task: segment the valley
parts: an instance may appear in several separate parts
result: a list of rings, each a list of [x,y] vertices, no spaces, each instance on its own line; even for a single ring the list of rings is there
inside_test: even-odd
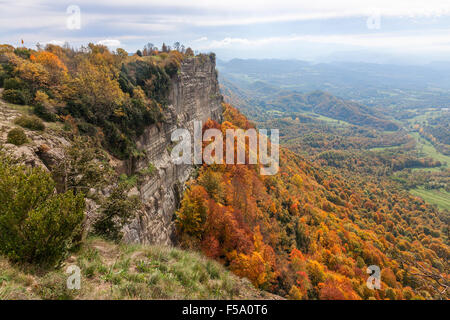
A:
[[[245,1],[131,0],[59,2],[2,0],[0,43],[0,304],[15,315],[24,311],[49,313],[47,302],[28,308],[4,300],[113,300],[96,308],[100,317],[121,310],[128,313],[161,314],[167,319],[236,318],[283,319],[311,312],[320,316],[362,316],[343,303],[327,308],[327,300],[359,300],[383,315],[394,314],[382,308],[393,301],[409,300],[400,312],[412,311],[411,300],[431,300],[430,308],[450,299],[450,4],[449,0],[413,0],[376,1],[284,0]],[[76,313],[92,315],[77,302]],[[130,304],[116,300],[148,300]]]
[[[329,76],[330,70],[336,65],[309,65],[305,62],[295,61],[255,61],[233,60],[219,65],[222,90],[226,101],[236,106],[260,128],[280,128],[281,142],[295,152],[313,160],[341,169],[356,170],[360,173],[382,175],[398,182],[412,194],[420,197],[447,211],[450,205],[449,189],[450,162],[449,151],[449,132],[450,113],[446,104],[439,98],[434,96],[437,90],[426,89],[435,79],[430,70],[423,74],[423,79],[416,80],[415,86],[423,88],[414,93],[403,90],[405,75],[400,75],[396,78],[390,78],[388,74],[380,75],[379,70],[388,66],[381,66],[376,70],[365,64],[354,64],[347,72],[354,69],[369,72],[365,80],[349,74],[341,83]],[[366,84],[366,90],[371,89],[370,100],[366,97],[367,91],[352,95],[348,89],[350,83],[358,89],[360,84]],[[314,83],[320,88],[353,99],[353,101],[338,98],[329,93],[321,91],[308,92]],[[425,97],[420,108],[414,103],[407,104],[407,101],[418,101],[418,95]],[[324,80],[323,86],[309,81],[312,76]],[[382,79],[394,86],[390,88],[384,88]],[[426,180],[419,181],[418,177],[423,177],[423,172],[428,172]],[[446,89],[447,85],[444,80],[439,86]],[[405,180],[415,181],[413,185]],[[385,98],[390,97],[389,104]]]
[[[235,299],[358,300],[447,299],[448,249],[448,163],[441,151],[446,149],[446,137],[433,130],[438,114],[401,109],[396,118],[382,107],[372,107],[322,91],[294,92],[260,81],[244,85],[235,85],[216,72],[216,57],[213,53],[195,55],[192,50],[143,51],[132,54],[90,43],[83,51],[48,44],[44,50],[0,45],[1,112],[0,143],[0,296],[9,299]],[[279,171],[273,175],[260,174],[259,164],[220,164],[178,165],[171,161],[172,133],[180,127],[192,133],[194,121],[202,121],[203,130],[214,129],[222,133],[229,129],[274,128],[280,129]],[[64,269],[73,264],[80,268],[87,291],[65,290]],[[378,291],[367,287],[367,266],[380,266],[382,286]],[[427,278],[430,274],[438,280],[438,286],[431,286]],[[237,144],[247,149],[245,140],[237,139]],[[210,147],[204,140],[202,148]]]

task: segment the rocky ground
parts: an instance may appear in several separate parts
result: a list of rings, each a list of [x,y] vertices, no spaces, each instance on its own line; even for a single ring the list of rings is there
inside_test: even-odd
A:
[[[21,115],[31,114],[31,108],[27,106],[12,105],[0,99],[0,144],[7,153],[13,157],[22,159],[23,163],[34,166],[40,166],[46,169],[57,161],[62,159],[64,148],[70,144],[67,139],[63,138],[62,129],[57,124],[51,123],[46,123],[46,129],[43,131],[34,131],[23,128],[27,137],[29,142],[21,146],[17,146],[7,143],[7,135],[10,130],[18,126],[14,124],[14,120]],[[0,87],[0,97],[3,90]]]

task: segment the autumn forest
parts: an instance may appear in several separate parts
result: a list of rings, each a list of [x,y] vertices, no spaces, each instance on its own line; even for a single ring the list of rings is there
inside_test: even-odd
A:
[[[309,300],[376,300],[449,299],[449,223],[448,198],[439,205],[413,192],[437,192],[448,196],[448,137],[437,115],[418,122],[403,109],[404,122],[383,116],[383,112],[321,92],[302,94],[280,91],[269,101],[260,88],[236,89],[231,77],[222,81],[221,71],[212,73],[221,85],[222,122],[210,119],[203,123],[203,130],[214,128],[224,132],[228,129],[280,128],[280,171],[275,175],[260,175],[259,165],[196,165],[185,185],[174,185],[173,198],[179,197],[177,208],[168,219],[174,228],[173,251],[162,253],[161,249],[124,249],[123,233],[137,227],[130,223],[148,209],[142,194],[155,191],[147,186],[168,176],[163,165],[149,161],[142,167],[143,160],[154,159],[137,142],[150,126],[160,133],[170,121],[173,84],[183,80],[185,63],[192,63],[205,79],[209,64],[216,64],[215,54],[198,54],[178,43],[158,49],[152,44],[134,53],[93,44],[77,49],[52,44],[34,49],[0,45],[1,129],[0,167],[0,298],[24,298],[30,292],[44,298],[43,292],[55,292],[50,298],[96,298],[105,296],[78,296],[53,286],[68,258],[84,265],[83,274],[95,288],[106,282],[115,295],[105,298],[215,298],[235,291],[233,281],[246,277],[254,289],[288,299]],[[381,270],[381,286],[377,289],[369,288],[367,268],[374,265]],[[14,277],[20,270],[40,284],[27,291],[25,282]],[[200,290],[210,276],[225,282],[221,288]],[[120,260],[117,247],[124,254],[137,250],[128,260]],[[45,283],[39,276],[47,273],[55,278]],[[32,161],[15,157],[19,153],[26,157],[32,154]],[[197,259],[180,267],[176,262]],[[159,153],[168,153],[173,146],[166,146]]]

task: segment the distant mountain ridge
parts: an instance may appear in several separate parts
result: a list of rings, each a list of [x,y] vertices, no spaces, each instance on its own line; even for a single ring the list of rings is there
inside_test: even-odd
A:
[[[218,60],[217,66],[222,83],[224,78],[243,88],[256,81],[261,81],[281,89],[305,93],[317,90],[325,91],[347,100],[351,99],[368,106],[392,108],[450,107],[450,72],[450,64],[441,62],[431,63],[427,65],[406,65],[384,64],[357,62],[344,62],[314,63],[300,60],[254,59],[233,59],[229,61]]]
[[[227,102],[231,103],[246,111],[249,115],[275,111],[290,113],[312,112],[327,117],[348,122],[355,125],[366,126],[388,131],[395,131],[399,129],[398,125],[384,116],[377,108],[370,108],[362,104],[337,97],[327,92],[318,90],[305,94],[293,91],[281,90],[262,81],[256,81],[244,87],[240,85],[235,85],[232,81],[228,81],[224,79],[221,83],[222,91]]]
[[[315,113],[335,119],[346,121],[353,124],[364,126],[368,126],[389,131],[395,131],[399,129],[398,125],[380,115],[372,109],[358,103],[338,98],[328,93],[320,91],[314,91],[314,92],[300,96],[294,94],[299,102],[304,102],[306,108],[310,108]]]

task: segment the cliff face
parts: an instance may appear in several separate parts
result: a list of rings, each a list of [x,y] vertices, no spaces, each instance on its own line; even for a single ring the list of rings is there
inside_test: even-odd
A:
[[[173,131],[179,128],[185,128],[193,132],[194,121],[200,121],[205,122],[208,118],[220,122],[222,115],[222,101],[215,66],[214,56],[201,55],[194,58],[186,58],[182,63],[180,70],[171,80],[171,88],[169,94],[169,105],[165,108],[164,121],[148,126],[143,134],[136,143],[143,156],[133,162],[112,160],[112,164],[120,172],[135,174],[139,171],[147,169],[151,166],[155,168],[151,174],[146,174],[139,183],[139,187],[131,191],[140,197],[144,206],[129,225],[125,226],[123,232],[125,242],[149,244],[171,244],[174,240],[174,225],[172,221],[175,212],[178,207],[185,182],[189,179],[193,169],[191,165],[176,165],[171,161],[170,152],[172,148],[171,135]],[[16,126],[12,121],[21,114],[0,99],[0,144],[8,153],[16,158],[21,158],[23,163],[33,166],[40,166],[46,170],[51,171],[54,164],[62,160],[64,156],[64,148],[70,146],[71,142],[49,127],[42,133],[25,129],[26,134],[31,143],[19,147],[6,143],[7,137],[7,132]],[[88,202],[86,227],[89,229],[98,212],[99,205],[89,198]],[[104,190],[100,190],[104,195],[109,193],[108,185]]]
[[[151,165],[155,167],[154,172],[143,181],[137,191],[145,207],[124,230],[124,241],[129,242],[136,242],[168,245],[174,242],[174,228],[173,217],[179,203],[184,183],[188,180],[193,169],[191,165],[176,165],[171,161],[170,152],[172,144],[171,135],[174,130],[180,128],[186,128],[193,134],[194,121],[200,121],[204,122],[209,118],[220,122],[222,115],[222,97],[220,93],[215,66],[214,56],[201,56],[194,58],[189,58],[184,60],[178,73],[172,80],[168,107],[165,114],[165,121],[148,127],[137,142],[138,147],[146,155],[132,164],[133,172],[147,168]]]

